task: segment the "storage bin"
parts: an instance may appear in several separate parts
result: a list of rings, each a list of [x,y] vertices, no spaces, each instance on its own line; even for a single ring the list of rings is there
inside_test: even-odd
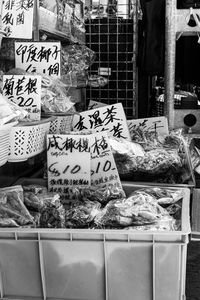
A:
[[[9,162],[17,162],[26,160],[40,153],[44,150],[45,150],[46,144],[46,134],[49,133],[50,123],[52,120],[52,118],[46,118],[46,119],[39,121],[41,122],[22,123],[17,125],[12,128],[10,136],[10,151],[8,159]]]
[[[10,143],[10,135],[12,127],[18,123],[16,122],[11,122],[13,123],[9,123],[0,127],[0,166],[4,165],[8,160],[9,151]]]
[[[65,131],[71,131],[73,118],[73,114],[59,113],[53,113],[49,114],[47,113],[42,115],[46,117],[54,116],[54,119],[51,121],[50,126],[49,133],[52,134],[57,133],[57,134],[61,133]]]
[[[182,205],[182,231],[160,231],[156,232],[150,231],[123,230],[63,229],[16,229],[10,228],[0,229],[0,293],[1,299],[57,300],[61,299],[70,300],[119,300],[123,299],[130,300],[185,300],[185,286],[186,260],[188,237],[190,232],[189,205],[190,191],[185,187]],[[128,184],[123,185],[127,194],[142,186]],[[31,183],[37,183],[36,179]]]

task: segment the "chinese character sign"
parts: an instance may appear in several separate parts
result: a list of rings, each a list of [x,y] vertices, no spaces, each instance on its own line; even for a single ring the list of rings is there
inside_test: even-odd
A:
[[[139,129],[145,132],[153,133],[153,132],[160,136],[164,136],[169,135],[169,131],[167,118],[165,117],[153,117],[151,118],[141,119],[137,119],[129,120],[127,121],[131,137],[134,136],[134,132],[138,130]]]
[[[102,133],[97,133],[93,134],[90,136],[91,160],[91,184],[94,185],[108,185],[112,184],[121,187],[121,183],[116,165],[114,159],[110,146],[108,136],[106,132],[100,132]]]
[[[61,47],[60,42],[15,42],[15,64],[16,68],[22,68],[28,72],[35,73],[44,74],[49,76],[60,77],[60,55]]]
[[[130,135],[125,114],[121,103],[117,103],[119,104],[108,105],[94,109],[82,112],[78,116],[78,114],[74,116],[73,122],[72,126],[74,131],[83,131],[88,130],[96,132],[106,131],[108,135],[123,140],[125,139],[130,140]]]
[[[18,38],[31,39],[32,37],[33,14],[34,1],[35,0],[4,0],[2,3],[2,28],[4,32],[5,32],[7,37],[14,38]]]
[[[57,135],[47,134],[47,158],[48,180],[48,187],[50,191],[59,192],[59,191],[63,194],[67,194],[68,188],[74,186],[84,187],[85,186],[89,186],[91,182],[90,151],[89,140],[89,136],[85,135]]]
[[[27,75],[4,75],[3,78],[3,95],[7,97],[8,99],[12,101],[20,107],[24,109],[28,112],[27,118],[31,120],[40,120],[41,116],[41,76]]]

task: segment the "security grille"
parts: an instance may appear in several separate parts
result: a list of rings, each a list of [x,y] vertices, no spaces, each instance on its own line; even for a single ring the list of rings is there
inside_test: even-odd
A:
[[[119,0],[118,1],[108,0],[104,1],[102,0],[96,1],[87,1],[87,20],[85,21],[86,35],[86,45],[96,53],[96,58],[89,70],[89,75],[101,75],[109,80],[105,86],[88,86],[86,90],[86,97],[87,101],[92,100],[107,104],[122,103],[127,117],[129,119],[137,116],[137,103],[136,99],[137,91],[137,77],[136,64],[137,42],[137,5],[136,0],[132,4],[127,0]]]

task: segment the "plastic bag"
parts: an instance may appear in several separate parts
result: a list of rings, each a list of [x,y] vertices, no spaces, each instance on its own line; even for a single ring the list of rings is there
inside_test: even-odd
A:
[[[19,121],[24,119],[28,113],[23,109],[11,101],[9,100],[1,94],[0,95],[0,126],[12,121]]]
[[[110,138],[110,144],[116,164],[121,180],[148,181],[154,182],[177,183],[185,183],[192,179],[192,173],[189,155],[188,154],[188,147],[180,131],[174,131],[168,136],[161,138],[141,131],[139,135],[135,134],[135,140],[131,142],[127,141],[117,141]]]
[[[155,188],[148,188],[144,189],[140,189],[135,191],[127,198],[123,199],[119,199],[111,201],[105,206],[95,218],[94,221],[97,227],[114,228],[120,228],[134,226],[154,225],[157,228],[162,227],[165,223],[165,227],[169,230],[173,230],[172,229],[171,225],[177,223],[173,220],[176,220],[179,224],[181,217],[181,207],[180,203],[174,203],[181,200],[183,196],[180,189],[175,190]],[[170,201],[166,202],[161,200],[166,195],[171,197]]]
[[[77,201],[71,205],[71,206],[67,211],[66,209],[65,222],[65,226],[68,228],[80,228],[89,227],[89,226],[95,217],[99,212],[101,204],[100,203],[96,201],[91,201],[86,199],[82,201]]]
[[[5,225],[4,227],[13,225],[14,227],[19,226],[34,225],[33,219],[23,202],[23,190],[21,186],[14,186],[12,187],[4,188],[0,189],[0,216],[1,220],[0,224],[1,226]]]
[[[49,76],[45,75],[43,76],[42,77],[42,93],[41,100],[42,110],[46,113],[56,113],[54,112],[61,113],[66,113],[70,111],[73,107],[74,103],[70,101],[71,97],[67,95],[67,89],[66,91],[67,86],[61,81],[59,79],[55,79]]]
[[[123,189],[119,187],[115,186],[111,184],[112,185],[107,185],[99,187],[93,186],[92,186],[85,188],[81,188],[79,191],[80,195],[79,196],[81,200],[85,200],[86,199],[92,201],[96,201],[104,205],[110,201],[116,199],[120,199],[125,198],[125,193]]]
[[[63,206],[60,201],[60,197],[59,195],[55,193],[51,193],[47,191],[46,187],[41,186],[37,185],[26,185],[28,186],[23,186],[24,192],[24,202],[27,207],[37,219],[36,223],[38,227],[43,228],[62,228],[64,227],[65,219],[65,211]]]

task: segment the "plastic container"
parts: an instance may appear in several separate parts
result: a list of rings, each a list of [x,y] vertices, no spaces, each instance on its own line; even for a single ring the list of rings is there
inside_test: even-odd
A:
[[[70,300],[119,300],[123,299],[130,300],[181,300],[185,299],[186,256],[187,252],[188,235],[190,231],[189,208],[190,189],[184,188],[185,194],[182,205],[182,230],[169,232],[165,231],[156,232],[150,231],[141,232],[133,230],[102,230],[82,229],[78,230],[62,229],[0,229],[0,291],[1,299],[18,299],[57,300],[61,299]],[[141,187],[125,183],[124,188],[127,194]],[[39,183],[34,178],[31,183]],[[40,185],[46,182],[40,180]]]
[[[17,122],[13,122],[8,124],[0,126],[0,166],[4,165],[8,160],[9,151],[10,143],[10,135],[12,127],[17,124]]]
[[[49,133],[50,123],[54,118],[46,118],[46,119],[39,121],[41,122],[22,123],[12,128],[10,136],[10,151],[8,159],[9,162],[15,162],[24,161],[40,153],[45,150],[46,144],[46,134]]]
[[[55,118],[51,121],[50,126],[49,133],[52,134],[56,133],[57,134],[61,133],[65,131],[71,131],[72,128],[73,114],[59,113],[54,113],[50,114],[45,114],[43,115],[49,117],[53,115],[54,117]]]

